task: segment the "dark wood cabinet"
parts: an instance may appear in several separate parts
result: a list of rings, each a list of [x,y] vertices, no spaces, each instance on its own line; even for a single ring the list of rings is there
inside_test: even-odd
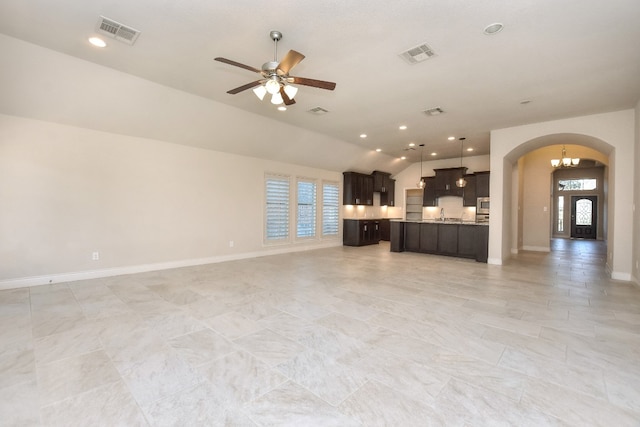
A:
[[[464,257],[475,257],[477,250],[477,231],[488,227],[471,226],[467,225],[460,225],[458,228],[458,245],[457,252],[459,256]]]
[[[344,172],[343,191],[343,205],[373,205],[373,193],[374,179],[372,176],[354,172]]]
[[[463,176],[467,182],[467,183],[463,190],[463,206],[468,207],[476,207],[477,203],[476,186],[476,176],[472,174]]]
[[[437,248],[437,252],[444,255],[458,255],[458,225],[452,224],[447,224],[439,226],[438,233]]]
[[[394,221],[391,224],[391,237],[390,248],[391,252],[401,252],[406,251],[426,253],[430,253],[474,259],[479,262],[487,263],[488,253],[489,226],[430,222],[416,222]]]
[[[397,221],[390,221],[390,252],[403,252],[405,249],[405,222]]]
[[[436,197],[449,196],[453,196],[462,197],[463,195],[464,188],[456,186],[456,181],[465,175],[468,168],[464,167],[457,168],[435,169],[435,191]]]
[[[390,241],[390,220],[388,219],[380,219],[379,222],[380,239],[378,240],[386,241]]]
[[[428,253],[436,253],[438,249],[438,229],[439,225],[431,223],[421,223],[420,226],[420,251]]]
[[[391,174],[384,172],[378,171],[374,171],[371,175],[373,178],[373,192],[380,192],[380,206],[395,206],[395,180],[391,179]]]
[[[476,197],[490,197],[490,171],[484,172],[475,172],[476,180]]]
[[[404,235],[405,249],[409,251],[416,252],[421,252],[420,241],[420,229],[422,224],[418,223],[407,222],[405,225]]]
[[[343,245],[350,246],[361,246],[373,244],[378,244],[380,240],[380,220],[368,220],[346,219],[343,222]]]
[[[395,180],[389,179],[386,188],[385,186],[386,191],[380,193],[380,206],[395,206]]]
[[[478,226],[476,232],[476,255],[475,257],[476,261],[481,262],[487,263],[488,259],[488,253],[489,231],[489,226]]]
[[[423,177],[425,184],[423,196],[423,206],[427,207],[433,207],[437,206],[437,200],[435,188],[435,177]]]

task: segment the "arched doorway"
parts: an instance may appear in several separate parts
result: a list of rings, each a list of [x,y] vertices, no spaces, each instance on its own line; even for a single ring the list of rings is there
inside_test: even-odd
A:
[[[576,144],[589,142],[591,138],[581,135],[564,134],[543,136],[529,142],[533,148],[519,157],[513,168],[514,180],[518,182],[511,194],[518,206],[514,211],[514,238],[511,243],[511,252],[516,253],[523,250],[546,252],[551,251],[551,237],[571,238],[571,222],[575,220],[575,209],[571,204],[571,196],[594,196],[599,199],[594,212],[600,220],[594,233],[606,241],[607,219],[607,201],[605,189],[608,185],[608,159],[606,155],[586,146]],[[551,165],[551,160],[559,155],[564,146],[573,157],[596,159],[599,167],[588,167],[586,160],[584,168],[578,166],[559,170]],[[597,189],[586,191],[572,189],[562,183],[574,184],[577,179],[583,180],[592,177],[597,179]]]
[[[524,155],[539,148],[561,144],[569,136],[575,137],[575,145],[591,149],[604,156],[608,169],[607,195],[609,208],[606,231],[607,247],[607,265],[613,279],[631,281],[631,266],[632,240],[627,231],[633,229],[633,214],[628,205],[629,195],[633,194],[633,180],[627,174],[634,168],[634,110],[625,110],[618,112],[579,117],[491,131],[491,182],[492,210],[490,222],[489,263],[501,264],[511,256],[513,249],[518,247],[518,240],[526,225],[521,223],[520,211],[523,207],[520,196],[526,189],[521,186],[519,174],[526,170],[519,159]],[[544,235],[546,243],[551,238],[548,231]],[[549,186],[550,173],[546,174],[546,179]],[[544,205],[538,207],[543,211]],[[549,198],[546,202],[549,209]]]

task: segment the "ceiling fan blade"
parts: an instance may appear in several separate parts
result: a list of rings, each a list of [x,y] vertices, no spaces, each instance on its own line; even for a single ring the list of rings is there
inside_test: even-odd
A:
[[[245,69],[253,72],[260,73],[262,71],[255,68],[235,61],[220,57],[215,57],[214,60]]]
[[[236,94],[259,85],[263,82],[259,80],[241,86],[227,91],[228,94]]]
[[[288,74],[290,70],[294,68],[297,64],[305,58],[306,56],[294,50],[290,50],[283,58],[279,64],[277,68],[279,74]]]
[[[280,88],[280,93],[282,97],[283,101],[285,105],[291,105],[296,103],[297,102],[293,99],[290,99],[284,90],[284,86]]]
[[[290,77],[291,83],[308,86],[329,90],[334,90],[336,86],[336,83],[331,82],[312,79],[300,77],[294,77]]]

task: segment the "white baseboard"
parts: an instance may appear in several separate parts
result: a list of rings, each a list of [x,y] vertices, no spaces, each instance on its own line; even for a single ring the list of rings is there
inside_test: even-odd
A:
[[[543,252],[550,252],[550,247],[548,246],[544,247],[540,246],[524,246],[523,245],[522,250],[528,251]]]
[[[515,255],[519,253],[519,249],[517,248],[511,248],[511,254],[514,254]]]
[[[488,258],[487,263],[487,264],[496,265],[501,265],[503,264],[503,260],[499,258]]]
[[[225,255],[204,258],[183,260],[122,267],[47,275],[0,280],[0,290],[4,290],[51,284],[116,276],[128,274],[132,274],[209,264],[289,253],[339,246],[343,245],[341,240],[333,240],[319,244],[299,246],[273,247],[264,251]]]
[[[611,271],[611,278],[615,280],[630,282],[632,281],[632,275],[629,273],[624,273]]]

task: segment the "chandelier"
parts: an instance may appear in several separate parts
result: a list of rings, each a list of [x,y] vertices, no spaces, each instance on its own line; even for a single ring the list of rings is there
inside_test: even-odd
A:
[[[562,145],[561,159],[552,159],[551,162],[552,167],[557,168],[563,168],[574,167],[578,165],[580,161],[580,158],[571,158],[566,155],[566,150],[564,145]]]

